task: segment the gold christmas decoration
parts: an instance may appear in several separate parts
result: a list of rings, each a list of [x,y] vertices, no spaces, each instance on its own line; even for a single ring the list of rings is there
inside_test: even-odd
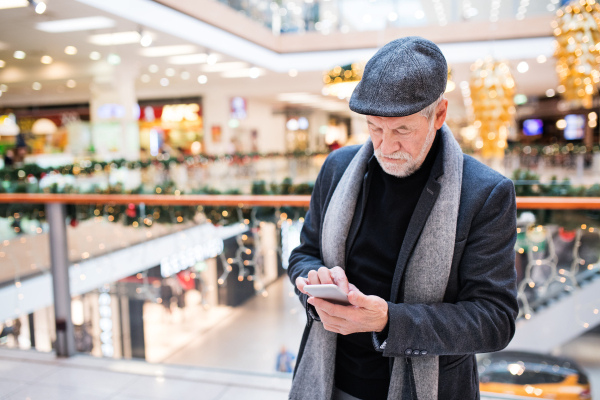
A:
[[[483,157],[488,158],[495,157],[501,159],[504,155],[504,150],[507,144],[506,140],[514,122],[513,116],[515,112],[513,96],[515,87],[515,82],[511,75],[509,67],[506,62],[499,62],[488,58],[484,60],[479,60],[471,66],[472,73],[470,83],[470,87],[474,121],[473,126],[478,129],[479,137],[476,142],[476,147],[481,150]]]
[[[337,66],[331,70],[324,73],[323,80],[325,86],[322,91],[323,95],[329,95],[337,97],[340,99],[349,98],[361,79],[364,67],[364,65],[359,63],[354,63],[350,65]]]
[[[555,20],[551,24],[554,29],[555,43],[555,56],[558,60],[556,68],[559,78],[560,84],[557,91],[563,94],[565,100],[591,109],[593,96],[597,91],[596,85],[600,80],[600,31],[598,25],[600,21],[600,7],[595,0],[575,0],[557,11]]]
[[[451,92],[456,88],[456,84],[452,81],[452,70],[450,66],[448,66],[447,86],[446,87],[445,93],[447,93]]]

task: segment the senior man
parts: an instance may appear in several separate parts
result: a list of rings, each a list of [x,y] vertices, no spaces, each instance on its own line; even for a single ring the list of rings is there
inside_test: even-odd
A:
[[[351,97],[350,109],[366,116],[370,138],[364,145],[343,148],[332,153],[325,162],[317,179],[301,236],[301,244],[291,254],[288,272],[307,311],[308,321],[302,340],[290,395],[293,400],[361,399],[366,400],[466,400],[479,398],[478,374],[475,353],[497,351],[507,346],[514,333],[517,311],[514,248],[516,237],[516,204],[513,184],[510,180],[463,153],[445,122],[448,101],[443,98],[447,80],[447,63],[439,48],[433,42],[417,37],[407,37],[388,43],[367,63],[362,79]],[[308,296],[305,285],[334,283],[347,293],[351,305],[345,306]]]

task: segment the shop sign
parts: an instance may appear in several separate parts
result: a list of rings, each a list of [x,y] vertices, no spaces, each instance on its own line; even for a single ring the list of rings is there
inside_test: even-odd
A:
[[[195,246],[162,259],[160,264],[161,270],[161,275],[166,278],[192,266],[199,262],[215,257],[222,253],[224,246],[223,240],[220,238],[214,238]]]
[[[230,119],[242,120],[247,118],[247,104],[245,99],[241,97],[232,97],[230,104]]]
[[[162,110],[161,120],[165,122],[181,122],[185,120],[188,121],[197,121],[199,118],[199,114],[200,108],[199,104],[177,104],[175,105],[165,105]]]

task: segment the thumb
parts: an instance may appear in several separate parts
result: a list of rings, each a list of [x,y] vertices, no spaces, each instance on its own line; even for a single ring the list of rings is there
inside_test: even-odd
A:
[[[370,304],[370,299],[365,295],[357,289],[354,289],[349,292],[348,297],[349,302],[353,305],[356,306],[363,308],[367,308]]]

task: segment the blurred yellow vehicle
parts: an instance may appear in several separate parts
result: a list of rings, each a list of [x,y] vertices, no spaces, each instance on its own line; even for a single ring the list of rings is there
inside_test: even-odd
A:
[[[482,355],[478,359],[478,367],[481,392],[509,394],[517,396],[530,397],[541,399],[572,400],[591,400],[591,390],[587,375],[572,361],[567,359],[538,354],[522,352],[511,352],[507,351]]]

